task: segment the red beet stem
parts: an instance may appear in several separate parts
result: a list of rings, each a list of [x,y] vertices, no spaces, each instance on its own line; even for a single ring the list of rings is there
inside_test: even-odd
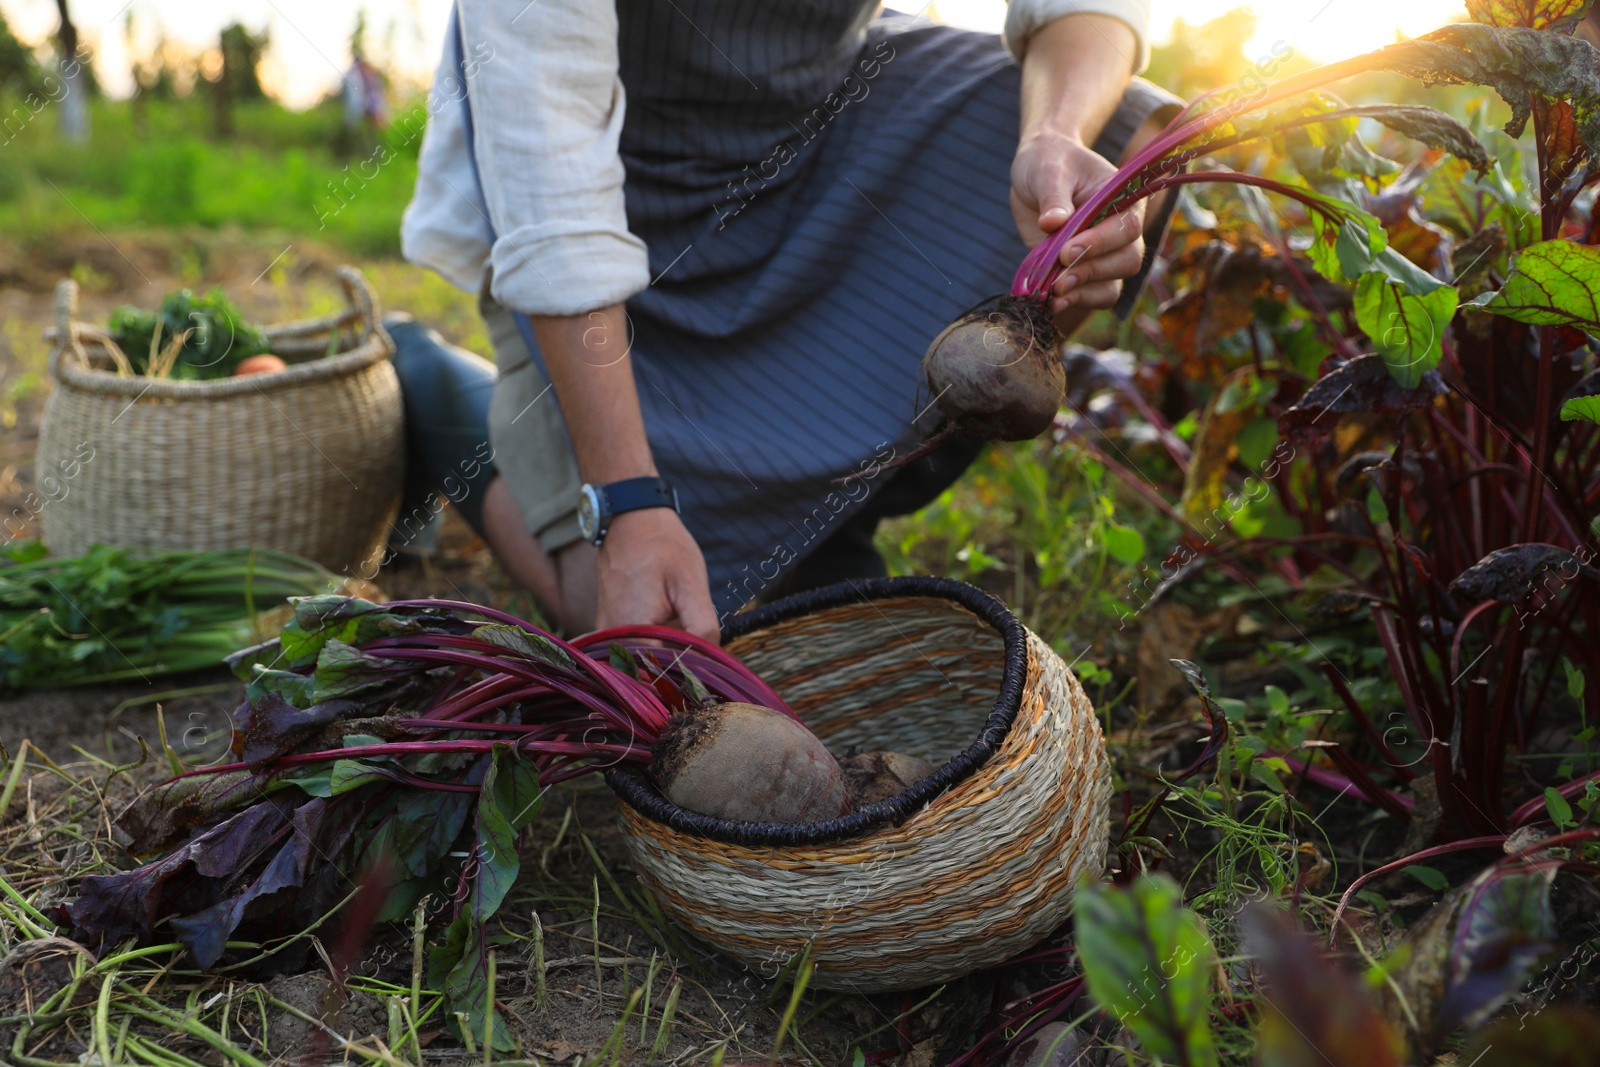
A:
[[[470,634],[425,633],[384,636],[357,644],[362,655],[386,663],[377,673],[431,679],[439,687],[420,703],[420,713],[390,721],[416,738],[286,754],[263,764],[234,763],[188,771],[184,776],[244,770],[268,772],[345,760],[386,760],[440,753],[484,754],[505,743],[535,762],[541,782],[548,785],[618,763],[650,764],[653,749],[671,726],[688,673],[701,681],[719,703],[760,703],[798,722],[792,710],[754,673],[717,645],[665,627],[610,628],[569,643],[509,614],[458,601],[398,601],[388,607],[445,610],[509,625],[549,643],[556,656],[518,651]],[[469,791],[460,783],[439,783],[397,764],[383,763],[373,770],[395,781],[422,787]],[[641,679],[610,665],[610,649],[618,643],[629,649],[641,666]]]
[[[460,601],[444,600],[413,600],[393,602],[388,607],[406,607],[449,610],[480,617],[512,626],[544,639],[568,655],[579,669],[585,671],[631,708],[637,702],[629,697],[633,697],[640,684],[624,673],[584,653],[574,645],[531,623],[495,609]],[[629,693],[630,682],[635,692]]]
[[[621,725],[630,721],[657,731],[666,727],[670,714],[653,690],[623,673],[579,654],[579,659],[610,674],[611,678],[599,678],[601,692],[573,672],[531,660],[514,661],[457,647],[396,646],[388,639],[363,646],[362,651],[378,658],[449,664],[472,664],[484,670],[517,676],[527,681],[542,684],[612,718]]]
[[[496,745],[508,742],[491,740],[446,739],[378,743],[281,756],[272,762],[274,767],[289,767],[341,760],[392,756],[425,755],[444,753],[489,753]],[[519,750],[531,755],[558,755],[585,756],[597,753],[641,757],[643,762],[648,762],[650,748],[646,745],[592,741],[569,742],[536,740],[529,742],[512,742]],[[250,769],[248,764],[238,763],[193,771],[189,774]]]
[[[690,661],[690,669],[704,682],[710,683],[707,673],[731,685],[737,685],[740,691],[719,693],[724,699],[763,705],[780,711],[799,721],[799,717],[767,683],[740,661],[718,645],[688,633],[667,627],[641,625],[609,628],[591,633],[577,639],[578,646],[592,656],[605,656],[612,644],[622,645],[636,654],[650,651],[647,642],[657,642],[669,649],[692,650],[719,667],[721,671],[706,671],[706,664]]]
[[[1097,221],[1117,200],[1128,202],[1154,194],[1155,189],[1137,187],[1142,177],[1176,169],[1182,161],[1182,148],[1246,111],[1258,111],[1282,100],[1370,70],[1381,69],[1388,58],[1406,47],[1404,43],[1290,76],[1268,87],[1262,95],[1250,96],[1201,114],[1193,103],[1083,204],[1061,228],[1038,244],[1024,258],[1012,283],[1013,296],[1044,296],[1062,270],[1060,255],[1067,243]]]

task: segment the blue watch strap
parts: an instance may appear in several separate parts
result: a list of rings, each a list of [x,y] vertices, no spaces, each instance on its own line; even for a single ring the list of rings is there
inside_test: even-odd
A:
[[[679,509],[676,490],[662,477],[646,476],[609,483],[603,486],[609,518],[631,511],[657,507],[671,507],[676,513]]]

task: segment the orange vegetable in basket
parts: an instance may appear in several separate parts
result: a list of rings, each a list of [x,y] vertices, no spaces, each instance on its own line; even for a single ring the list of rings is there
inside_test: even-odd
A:
[[[279,356],[268,354],[263,354],[250,357],[240,362],[233,374],[234,378],[253,375],[274,373],[286,370],[288,365]]]

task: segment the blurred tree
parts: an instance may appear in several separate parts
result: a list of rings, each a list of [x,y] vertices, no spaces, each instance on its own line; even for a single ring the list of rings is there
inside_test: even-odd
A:
[[[75,56],[78,50],[78,35],[77,30],[70,16],[67,0],[56,0],[60,21],[57,33],[58,51],[63,57],[70,57]]]
[[[231,136],[234,130],[232,109],[236,103],[264,100],[265,94],[259,79],[258,68],[264,51],[270,41],[269,32],[264,28],[260,33],[253,33],[237,20],[223,28],[218,39],[222,66],[216,77],[207,83],[215,107],[215,131],[218,137]]]
[[[260,82],[258,70],[263,54],[270,42],[269,31],[265,28],[254,34],[238,21],[224,27],[220,35],[220,48],[223,64],[220,79],[226,86],[231,99],[236,102],[254,101],[265,98],[265,92]]]
[[[186,97],[192,88],[198,67],[195,57],[171,42],[163,34],[144,58],[134,63],[132,70],[137,92],[151,100],[168,101]]]
[[[21,95],[44,92],[43,69],[34,53],[15,36],[5,18],[4,13],[0,11],[0,89]]]
[[[139,63],[134,62],[131,67],[131,74],[134,85],[130,100],[130,111],[133,128],[136,134],[142,137],[148,133],[148,94],[142,79]],[[131,56],[136,54],[135,17],[131,4],[123,20],[123,42],[126,53]]]
[[[368,27],[366,7],[358,9],[355,25],[350,40],[350,51],[353,57],[364,58],[367,53],[366,39]]]

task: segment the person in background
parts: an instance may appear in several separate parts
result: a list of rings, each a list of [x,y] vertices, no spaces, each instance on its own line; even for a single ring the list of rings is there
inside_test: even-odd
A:
[[[498,367],[484,431],[492,458],[459,488],[496,557],[564,629],[661,622],[715,639],[721,618],[760,596],[884,573],[871,539],[879,519],[925,506],[978,454],[977,443],[952,444],[913,464],[894,467],[930,430],[918,363],[932,337],[967,309],[1006,290],[1020,259],[1181,108],[1177,99],[1134,77],[1147,63],[1148,0],[1011,0],[1003,38],[881,10],[873,0],[617,0],[459,0],[435,82],[414,197],[403,222],[404,255],[480,296]],[[1104,221],[1067,247],[1051,306],[1064,330],[1124,297],[1124,279],[1141,279],[1170,206],[1148,219],[1133,213]]]
[[[375,133],[386,128],[389,122],[386,81],[384,76],[358,49],[353,51],[352,65],[341,80],[341,98],[343,107],[344,129],[347,136],[352,136],[365,128]]]

